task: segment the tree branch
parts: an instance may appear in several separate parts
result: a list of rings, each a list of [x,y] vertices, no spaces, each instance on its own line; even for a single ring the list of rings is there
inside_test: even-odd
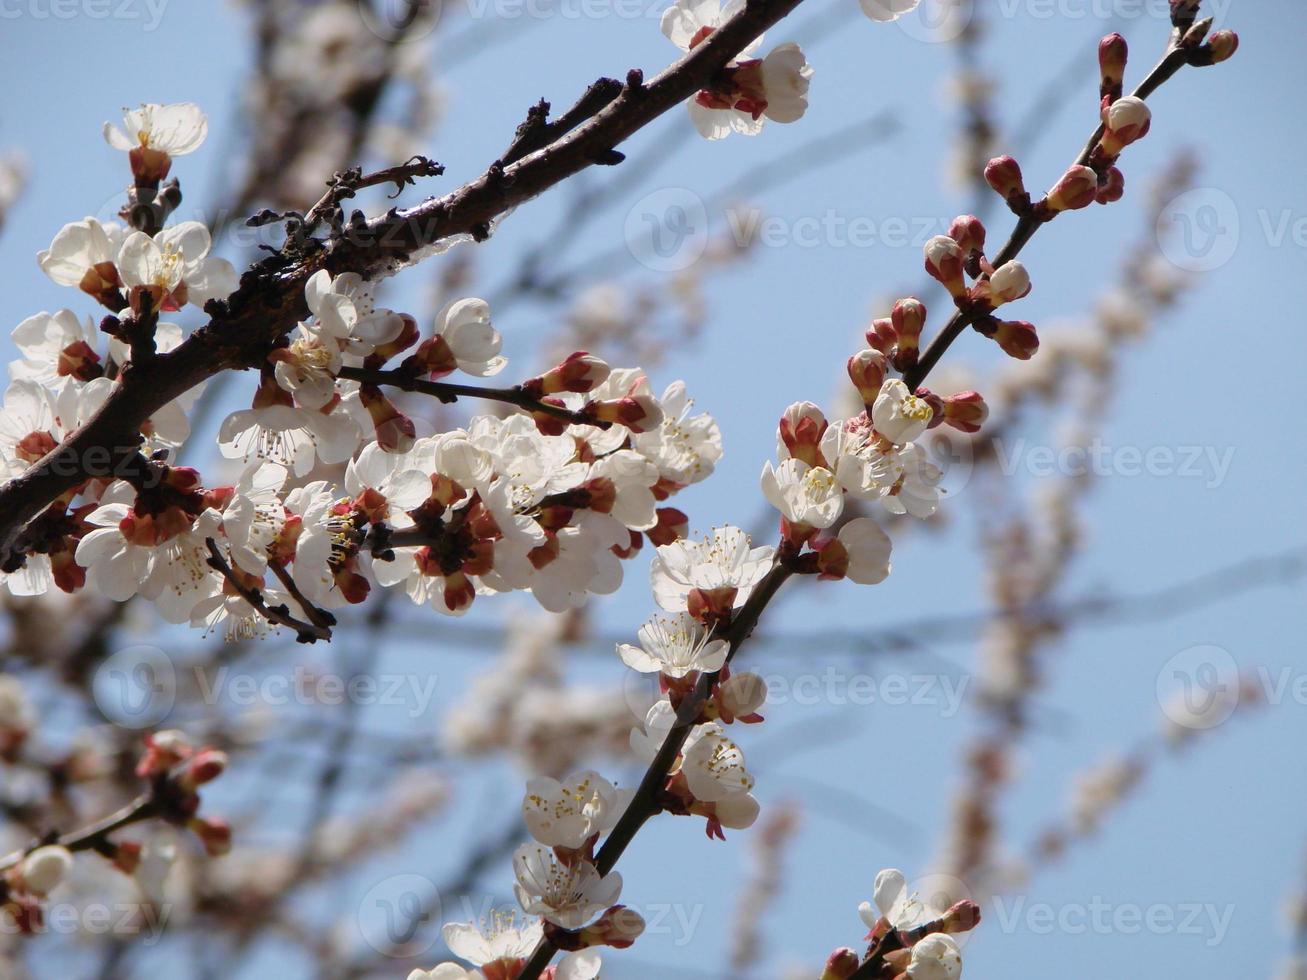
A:
[[[141,425],[163,406],[221,371],[256,367],[308,311],[302,291],[309,278],[323,267],[334,274],[352,270],[370,280],[390,275],[417,259],[426,248],[465,235],[481,241],[489,236],[494,220],[594,163],[611,163],[614,148],[653,120],[692,97],[751,42],[798,6],[803,0],[749,0],[742,9],[697,46],[646,84],[638,70],[630,72],[620,93],[586,121],[548,145],[508,165],[496,160],[479,178],[450,193],[405,210],[395,210],[320,244],[310,238],[301,254],[277,253],[247,269],[235,294],[205,306],[211,320],[174,351],[128,367],[121,382],[92,418],[28,471],[0,487],[0,560],[19,548],[22,528],[63,492],[84,482],[87,453],[101,459],[106,449],[115,461],[137,450]]]

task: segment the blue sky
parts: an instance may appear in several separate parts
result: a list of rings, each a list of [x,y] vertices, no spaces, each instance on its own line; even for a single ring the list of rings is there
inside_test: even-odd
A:
[[[1099,434],[1110,447],[1207,449],[1230,461],[1223,479],[1117,473],[1100,478],[1085,508],[1086,543],[1066,592],[1143,593],[1234,562],[1307,544],[1301,496],[1307,465],[1291,430],[1298,415],[1305,334],[1300,293],[1307,250],[1307,199],[1300,176],[1307,143],[1296,105],[1307,9],[1293,2],[1229,3],[1215,7],[1242,38],[1238,56],[1220,68],[1186,71],[1153,98],[1154,130],[1126,155],[1127,197],[1118,206],[1085,210],[1048,226],[1024,256],[1036,287],[1019,314],[1039,325],[1084,311],[1139,237],[1143,188],[1181,147],[1198,151],[1200,194],[1177,205],[1193,222],[1194,248],[1170,255],[1208,268],[1190,281],[1180,305],[1123,362],[1115,402]],[[966,951],[970,977],[1102,976],[1101,963],[1127,964],[1131,976],[1268,977],[1290,943],[1279,910],[1300,879],[1307,791],[1296,772],[1307,705],[1288,696],[1260,711],[1242,711],[1190,751],[1162,762],[1099,834],[993,907]],[[0,319],[12,325],[39,309],[89,308],[39,274],[33,258],[64,222],[101,212],[125,180],[125,164],[99,137],[100,123],[139,101],[199,101],[211,114],[210,144],[177,166],[192,207],[222,178],[221,149],[234,126],[258,126],[238,97],[248,55],[241,13],[228,4],[168,2],[151,32],[147,7],[136,20],[41,16],[50,6],[30,0],[8,5],[0,85],[17,94],[0,111],[0,147],[23,150],[32,183],[0,236]],[[928,873],[976,717],[966,703],[950,718],[931,706],[776,705],[743,739],[764,805],[791,798],[803,806],[802,832],[786,857],[787,888],[764,924],[766,976],[793,962],[815,969],[833,946],[856,943],[862,929],[855,910],[883,865]],[[770,125],[759,139],[685,140],[665,167],[592,220],[561,262],[569,268],[621,245],[634,202],[656,192],[706,200],[747,169],[884,110],[899,126],[883,144],[817,160],[750,202],[787,222],[861,219],[883,233],[898,221],[914,231],[970,208],[944,172],[958,113],[942,92],[954,55],[912,26],[876,26],[853,13],[805,47],[815,68],[810,113],[796,126]],[[696,526],[752,522],[761,509],[756,473],[774,450],[774,419],[794,399],[828,402],[873,301],[920,288],[920,243],[875,240],[764,247],[709,284],[707,329],[656,369],[655,387],[680,376],[722,425],[728,454],[713,479],[681,497]],[[1004,815],[1006,841],[1019,848],[1064,808],[1073,772],[1158,730],[1157,678],[1172,657],[1196,645],[1220,646],[1240,665],[1294,678],[1303,673],[1301,582],[1244,593],[1167,620],[1076,630],[1056,649]],[[564,105],[598,75],[661,67],[676,53],[657,30],[657,14],[618,16],[615,5],[561,6],[549,17],[514,16],[513,4],[474,8],[502,20],[503,40],[482,58],[459,48],[464,16],[437,49],[449,111],[428,152],[448,168],[430,194],[474,176],[501,151],[526,107],[542,96]],[[749,866],[747,834],[711,846],[688,820],[651,823],[622,863],[629,903],[690,903],[697,920],[687,940],[674,929],[609,958],[611,977],[642,977],[673,966],[688,977],[721,975],[738,886]],[[985,608],[973,500],[954,499],[960,519],[950,535],[904,539],[890,581],[873,590],[797,587],[765,625],[798,638],[806,623],[851,630]],[[981,58],[999,78],[996,104],[1002,123],[1022,118],[1046,79],[1088,52],[1101,34],[1126,24],[1134,54],[1128,80],[1138,80],[1166,39],[1154,2],[1009,0],[995,5]],[[1222,931],[1043,928],[1034,906],[1066,911],[1103,901],[1113,908],[1230,909]],[[1053,184],[1094,124],[1096,79],[1090,66],[1072,104],[1050,114],[1021,162],[1033,191]],[[513,213],[477,256],[486,283],[498,283],[522,250],[548,233],[570,194],[566,187]],[[640,558],[620,593],[596,610],[608,631],[632,630],[651,608]],[[547,307],[524,303],[497,317],[510,359],[526,365]],[[472,814],[448,822],[439,845],[410,849],[374,875],[419,870],[436,878]],[[781,673],[849,662],[845,653],[798,642],[757,661]],[[452,702],[479,662],[452,651],[439,666],[441,698]],[[632,160],[691,125],[678,110],[624,147]],[[429,274],[418,269],[395,282],[390,304],[420,310]],[[996,361],[982,339],[967,334],[949,355],[985,368]],[[245,974],[300,976],[279,950],[269,947]],[[776,43],[815,30],[811,3],[768,37]],[[968,676],[977,648],[965,642],[930,649]],[[618,681],[620,665],[599,658],[573,662],[578,676]],[[871,666],[876,677],[938,671],[905,657]],[[433,655],[396,642],[382,656],[396,670]],[[897,816],[857,832],[858,797]],[[409,734],[436,729],[435,717],[373,720]],[[476,624],[499,623],[511,603],[478,603]],[[468,777],[502,791],[521,775],[496,771]],[[485,882],[489,894],[508,894],[508,865]],[[623,258],[620,271],[647,283],[659,275]],[[816,718],[829,719],[829,745],[809,738]],[[991,238],[1002,236],[1008,220],[993,212]],[[1028,492],[1039,477],[1013,477]]]

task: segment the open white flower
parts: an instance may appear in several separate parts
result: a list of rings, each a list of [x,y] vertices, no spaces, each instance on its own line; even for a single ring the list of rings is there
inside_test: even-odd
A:
[[[883,916],[895,930],[909,930],[941,916],[947,909],[923,902],[918,894],[909,890],[905,875],[899,869],[884,869],[877,874],[874,885],[873,896],[874,905],[864,901],[858,908],[860,916],[869,929],[874,929],[879,919]]]
[[[164,229],[152,237],[136,230],[127,236],[118,252],[117,265],[124,284],[129,287],[141,287],[158,293],[160,309],[176,309],[187,302],[201,308],[211,299],[224,298],[236,289],[238,281],[234,267],[226,260],[210,255],[212,241],[207,227],[199,221],[189,221]]]
[[[37,260],[42,271],[58,285],[76,287],[98,299],[116,293],[121,281],[116,265],[119,251],[127,233],[124,226],[116,222],[102,223],[91,216],[80,221],[67,224],[55,236],[49,248],[38,253]]]
[[[794,43],[790,42],[778,46],[767,55],[761,64],[762,84],[766,106],[763,112],[768,119],[780,123],[795,122],[804,115],[808,107],[808,91],[813,71],[800,47]]]
[[[747,771],[743,752],[736,743],[726,736],[722,728],[713,722],[696,727],[689,737],[683,750],[682,772],[690,791],[697,800],[708,803],[717,803],[737,794],[748,793],[755,784],[755,778]]]
[[[688,396],[684,382],[676,380],[666,388],[661,399],[664,415],[662,423],[652,430],[634,435],[632,442],[634,449],[654,462],[662,479],[677,489],[702,481],[710,475],[723,453],[721,433],[717,421],[707,413],[691,415],[694,403]],[[614,426],[606,432],[621,434],[622,428]]]
[[[842,512],[844,490],[830,470],[820,466],[812,466],[792,456],[775,467],[769,462],[764,465],[761,481],[764,497],[792,524],[800,524],[815,528],[827,528],[834,524]]]
[[[528,831],[540,844],[579,850],[590,836],[610,830],[620,816],[630,794],[619,790],[594,771],[588,770],[570,775],[563,781],[546,777],[529,779],[522,807],[523,815]]]
[[[877,432],[891,443],[902,445],[912,441],[925,432],[934,414],[929,404],[924,400],[913,395],[904,382],[898,379],[886,379],[872,407],[872,422]]]
[[[638,630],[639,646],[618,644],[618,654],[626,665],[641,673],[661,673],[672,678],[680,678],[693,671],[708,672],[720,670],[730,649],[726,641],[715,638],[696,621],[685,613],[672,617],[654,616]]]
[[[40,847],[33,851],[25,858],[21,867],[21,879],[26,890],[35,895],[45,897],[66,878],[73,865],[73,856],[69,850],[60,846],[53,845]]]
[[[140,148],[158,151],[172,157],[188,154],[199,148],[208,133],[207,118],[197,104],[187,102],[164,105],[148,103],[134,109],[124,109],[124,124],[123,129],[109,122],[104,123],[103,134],[106,142],[115,149],[130,151]]]
[[[702,540],[681,540],[659,547],[651,566],[651,583],[655,598],[663,609],[674,612],[687,610],[691,592],[714,593],[734,589],[733,604],[737,608],[745,604],[750,590],[769,572],[774,556],[774,549],[768,546],[754,547],[747,533],[737,527],[726,526],[715,529]]]
[[[540,916],[566,929],[579,929],[617,901],[620,896],[622,881],[620,873],[614,871],[602,877],[591,862],[579,859],[571,864],[563,864],[552,849],[536,843],[520,845],[513,857],[513,865],[517,880],[514,886],[515,894],[525,913]]]

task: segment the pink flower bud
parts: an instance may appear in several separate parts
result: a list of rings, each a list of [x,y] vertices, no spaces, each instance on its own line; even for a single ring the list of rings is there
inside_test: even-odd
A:
[[[663,412],[656,399],[647,394],[636,394],[618,399],[590,402],[584,408],[585,414],[596,420],[620,424],[634,432],[639,433],[651,431],[661,425],[664,417]]]
[[[897,341],[897,335],[890,318],[877,318],[867,330],[865,335],[868,345],[872,348],[888,356],[892,353]]]
[[[536,395],[565,392],[588,393],[601,384],[609,377],[611,370],[608,364],[600,358],[587,352],[578,351],[569,355],[562,362],[540,377],[525,382],[522,387]]]
[[[829,956],[819,980],[848,980],[857,970],[860,965],[860,960],[856,952],[849,948],[842,948],[834,951]]]
[[[949,908],[941,918],[944,933],[953,934],[964,933],[972,930],[978,925],[981,919],[981,909],[977,903],[969,899],[965,899],[957,902]]]
[[[943,411],[944,421],[949,425],[963,432],[974,433],[980,430],[988,415],[988,408],[982,396],[974,391],[966,391],[950,396],[943,401]]]
[[[1239,44],[1239,37],[1234,31],[1226,30],[1221,30],[1212,34],[1203,50],[1206,56],[1204,60],[1206,64],[1216,64],[1226,61],[1237,51]]]
[[[359,390],[359,400],[368,412],[373,422],[377,442],[384,451],[394,453],[405,453],[411,449],[416,439],[416,431],[412,420],[397,408],[379,389],[372,385],[362,385]]]
[[[1034,325],[1024,321],[1002,321],[997,324],[997,328],[993,336],[1005,353],[1019,360],[1029,360],[1038,349],[1039,341]]]
[[[1108,157],[1115,158],[1123,148],[1137,141],[1148,133],[1151,123],[1151,111],[1143,100],[1133,96],[1127,96],[1117,100],[1103,110],[1102,117],[1105,131],[1099,145],[1100,152]]]
[[[193,756],[178,781],[181,788],[188,792],[192,792],[198,787],[215,779],[225,771],[229,760],[225,752],[210,748],[204,748]]]
[[[219,857],[230,852],[232,844],[232,832],[230,826],[223,820],[212,818],[190,817],[185,824],[199,839],[210,857]]]
[[[179,763],[190,757],[193,750],[187,738],[182,732],[175,730],[164,730],[145,736],[146,751],[135,769],[138,778],[146,779],[166,773]]]
[[[1125,183],[1123,173],[1116,167],[1112,167],[1106,172],[1103,183],[1097,189],[1095,198],[1098,203],[1105,205],[1119,200],[1124,196]]]
[[[1114,33],[1103,38],[1098,49],[1101,83],[1101,95],[1115,98],[1119,97],[1126,67],[1128,54],[1128,46],[1125,38],[1120,33]]]
[[[1049,192],[1044,202],[1050,210],[1055,213],[1087,207],[1094,202],[1098,188],[1098,174],[1088,166],[1073,165]]]
[[[812,466],[825,465],[819,450],[819,445],[828,425],[826,418],[819,407],[810,402],[799,402],[790,405],[783,414],[778,425],[778,437],[781,444],[789,455]],[[850,377],[858,384],[857,378],[853,378],[853,359],[849,361]],[[884,370],[884,356],[879,355],[882,374]]]
[[[991,159],[985,168],[984,175],[988,184],[998,194],[1015,210],[1027,196],[1020,167],[1013,157],[1005,155]]]
[[[917,299],[910,297],[898,301],[893,308],[890,319],[896,331],[898,349],[902,351],[906,347],[914,349],[918,346],[919,339],[926,321],[927,311],[925,305]]]
[[[606,910],[598,920],[580,930],[578,938],[580,943],[579,948],[587,948],[595,946],[608,946],[622,950],[632,945],[645,929],[645,923],[642,917],[634,910],[619,904]]]
[[[986,230],[980,219],[973,215],[965,215],[955,218],[950,227],[948,235],[956,241],[963,251],[964,255],[969,256],[973,253],[983,253],[986,239]]]
[[[878,395],[884,380],[887,366],[885,355],[875,350],[865,349],[850,357],[847,363],[848,374],[864,403],[868,405],[873,403]],[[810,452],[814,459],[803,459],[811,465],[817,465],[814,452]]]
[[[924,250],[926,271],[934,278],[944,285],[955,299],[964,297],[967,292],[963,277],[964,256],[961,248],[955,240],[947,236],[936,236],[926,243]]]
[[[1029,294],[1031,290],[1030,278],[1023,264],[1015,259],[1004,264],[992,274],[989,281],[990,289],[990,302],[995,308],[1006,303],[1012,302]]]

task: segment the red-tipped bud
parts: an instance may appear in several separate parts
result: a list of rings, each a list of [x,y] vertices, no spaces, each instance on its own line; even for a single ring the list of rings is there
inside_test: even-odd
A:
[[[1239,44],[1239,37],[1234,31],[1226,30],[1220,30],[1211,35],[1206,45],[1201,48],[1195,60],[1195,64],[1206,65],[1213,65],[1226,61],[1237,51]]]
[[[687,537],[689,533],[689,520],[686,514],[676,508],[664,507],[656,509],[657,524],[645,532],[651,543],[657,546],[667,545]]]
[[[954,239],[961,248],[965,256],[969,256],[974,253],[983,253],[986,239],[986,230],[981,220],[973,215],[965,215],[954,218],[947,235]]]
[[[993,336],[1005,353],[1019,360],[1029,360],[1038,349],[1039,341],[1035,327],[1031,323],[1024,321],[1000,321]]]
[[[368,412],[373,422],[377,442],[383,450],[393,453],[405,453],[411,449],[416,439],[416,431],[412,420],[402,412],[377,388],[371,385],[362,385],[359,390],[360,402]]]
[[[436,379],[446,376],[457,369],[457,361],[444,336],[437,335],[422,342],[414,353],[403,362],[402,368]]]
[[[1103,38],[1098,50],[1101,84],[1101,96],[1114,99],[1120,97],[1128,55],[1128,46],[1125,38],[1120,33],[1114,33]]]
[[[842,948],[834,951],[828,958],[820,980],[847,980],[855,974],[860,965],[860,960],[856,952],[849,948]]]
[[[887,366],[885,355],[875,350],[865,349],[850,357],[847,363],[848,374],[864,404],[869,405],[874,402],[880,391],[885,377]],[[803,459],[811,465],[817,464],[807,459]]]
[[[215,779],[225,771],[229,760],[225,752],[211,748],[204,748],[195,754],[190,760],[178,781],[179,787],[188,792],[192,792],[198,787]]]
[[[584,414],[594,420],[621,424],[633,432],[640,433],[651,431],[661,425],[665,415],[656,399],[648,394],[633,394],[623,398],[610,400],[590,402],[583,409]]]
[[[618,905],[610,908],[595,922],[579,931],[580,949],[596,946],[608,946],[619,949],[627,948],[632,945],[645,929],[645,922],[637,912],[625,906]]]
[[[811,402],[799,402],[790,405],[781,417],[778,427],[778,439],[790,456],[813,466],[825,465],[818,448],[829,424],[820,408]],[[851,359],[849,368],[851,379],[853,374],[853,359]],[[880,359],[882,375],[884,370],[884,355]],[[855,386],[858,381],[854,379]]]
[[[1029,204],[1029,196],[1024,186],[1021,168],[1013,157],[1005,155],[991,159],[984,169],[984,175],[987,182],[996,193],[1003,198],[1012,210],[1020,214]]]
[[[957,934],[971,931],[978,925],[981,919],[981,909],[977,903],[969,899],[965,899],[957,902],[947,910],[941,919],[943,927],[941,931],[951,934]]]
[[[1119,200],[1124,196],[1125,184],[1123,173],[1116,167],[1111,167],[1106,173],[1096,192],[1095,198],[1098,203],[1105,205]]]
[[[947,424],[963,432],[974,433],[980,430],[988,415],[988,408],[982,396],[974,391],[965,391],[953,395],[943,400],[943,418]]]
[[[145,736],[146,751],[138,763],[135,771],[138,778],[146,779],[166,773],[179,763],[190,757],[193,750],[187,738],[182,732],[175,730],[164,730]]]
[[[891,319],[897,338],[894,354],[894,367],[902,372],[910,369],[917,362],[920,337],[926,321],[926,306],[914,298],[906,298],[896,303],[891,314]]]
[[[946,236],[936,236],[928,241],[924,247],[925,269],[934,278],[946,287],[955,299],[965,298],[967,291],[963,276],[964,262],[965,257],[961,248],[953,238]]]
[[[892,353],[897,341],[897,335],[890,318],[879,318],[874,320],[865,335],[869,346],[874,349],[888,356]]]
[[[559,364],[544,374],[523,383],[523,388],[536,395],[565,392],[588,393],[608,379],[611,372],[609,365],[599,357],[583,351],[578,351],[569,355]]]
[[[1094,202],[1098,189],[1098,174],[1087,166],[1073,165],[1049,192],[1044,203],[1051,212],[1056,213],[1068,210],[1077,210],[1088,206]]]
[[[217,857],[227,854],[232,848],[232,832],[229,824],[220,819],[194,816],[187,819],[186,826],[199,838],[209,857]]]
[[[1105,131],[1098,148],[1102,155],[1114,159],[1127,146],[1147,135],[1151,124],[1151,111],[1143,100],[1133,96],[1127,96],[1117,100],[1103,110],[1102,117]]]

